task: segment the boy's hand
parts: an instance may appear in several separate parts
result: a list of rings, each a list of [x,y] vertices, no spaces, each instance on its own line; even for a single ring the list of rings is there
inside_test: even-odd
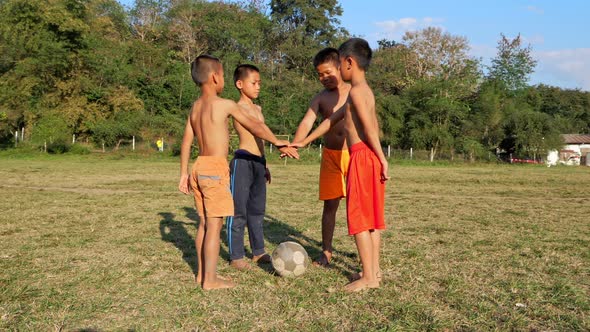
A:
[[[183,193],[187,195],[191,194],[190,193],[189,179],[188,174],[184,175],[181,175],[180,181],[179,182],[178,189]]]
[[[294,148],[290,146],[287,146],[279,148],[279,150],[281,153],[280,157],[283,158],[286,156],[296,159],[299,159],[299,155],[296,148]]]
[[[288,141],[284,140],[278,140],[273,144],[278,148],[285,147],[289,146],[290,143]]]
[[[268,184],[272,183],[271,182],[271,174],[269,169],[267,167],[265,170],[265,177]]]
[[[384,182],[390,179],[390,178],[388,175],[388,164],[387,160],[383,161],[382,160],[381,181],[382,182]]]
[[[298,148],[302,148],[306,146],[307,145],[302,142],[294,142],[290,144],[289,147]]]

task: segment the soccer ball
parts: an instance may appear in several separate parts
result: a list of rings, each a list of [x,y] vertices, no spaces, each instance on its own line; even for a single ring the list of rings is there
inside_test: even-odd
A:
[[[272,254],[272,266],[279,275],[285,277],[293,277],[302,275],[306,270],[310,261],[307,253],[301,245],[296,242],[288,241],[279,244]]]

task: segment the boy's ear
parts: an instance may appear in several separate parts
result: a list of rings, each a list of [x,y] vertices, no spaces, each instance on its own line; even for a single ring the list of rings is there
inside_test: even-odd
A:
[[[215,71],[211,73],[211,77],[212,81],[216,84],[218,84],[220,80],[219,79],[219,74]]]
[[[352,67],[352,66],[354,59],[351,57],[349,56],[345,58],[346,68],[347,69],[351,69]]]
[[[235,83],[236,87],[241,90],[243,88],[243,84],[242,80],[237,80]]]

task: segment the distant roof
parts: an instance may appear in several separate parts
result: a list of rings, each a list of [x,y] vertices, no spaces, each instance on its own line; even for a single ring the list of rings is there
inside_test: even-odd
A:
[[[561,135],[563,139],[566,144],[590,144],[590,134],[565,134]]]

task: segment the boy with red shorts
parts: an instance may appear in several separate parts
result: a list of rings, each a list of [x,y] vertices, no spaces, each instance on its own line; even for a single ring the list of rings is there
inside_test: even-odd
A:
[[[357,275],[356,279],[345,286],[345,291],[354,292],[379,287],[381,277],[379,264],[381,240],[381,231],[385,229],[384,216],[384,199],[385,181],[389,180],[388,171],[388,163],[382,151],[378,135],[379,129],[375,108],[375,101],[373,93],[367,83],[365,74],[371,60],[372,52],[367,42],[359,38],[351,38],[339,47],[340,59],[340,70],[343,80],[351,82],[352,86],[345,107],[336,112],[328,119],[324,120],[320,126],[301,143],[295,143],[291,146],[304,146],[326,132],[344,118],[347,142],[351,156],[347,179],[347,218],[349,234],[354,235],[362,266],[362,272]]]
[[[264,139],[277,146],[287,146],[288,142],[278,140],[266,125],[261,121],[251,117],[233,101],[218,97],[224,87],[223,67],[218,58],[201,54],[191,65],[192,80],[201,88],[202,95],[194,102],[186,124],[181,149],[181,175],[179,183],[179,190],[186,194],[194,192],[195,203],[199,216],[199,225],[195,240],[197,255],[198,272],[194,279],[206,290],[235,287],[234,283],[217,276],[216,271],[220,247],[220,233],[224,217],[234,215],[233,199],[229,187],[229,168],[227,160],[229,143],[228,118],[232,117],[255,135]],[[196,136],[199,148],[199,155],[189,175],[188,165],[190,157],[190,149]]]

